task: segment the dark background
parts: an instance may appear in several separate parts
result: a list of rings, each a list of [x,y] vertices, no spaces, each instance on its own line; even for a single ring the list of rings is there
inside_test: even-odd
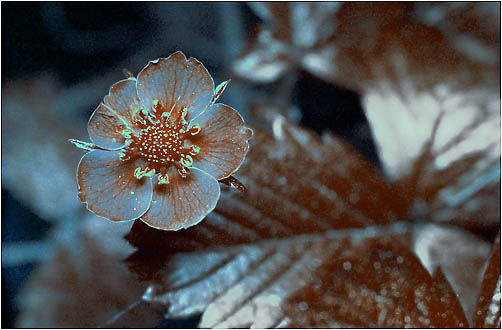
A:
[[[243,51],[246,41],[261,21],[245,3],[72,3],[2,2],[2,83],[24,79],[47,72],[56,77],[63,86],[74,86],[106,74],[119,63],[131,63],[130,71],[136,74],[148,61],[160,57],[165,57],[178,49],[202,61],[217,82],[233,77],[229,69],[233,59]],[[378,167],[376,154],[357,93],[335,87],[322,81],[306,72],[300,72],[290,101],[302,112],[300,123],[320,133],[327,129],[345,138],[370,159],[373,164]],[[51,227],[51,219],[43,219],[16,199],[2,184],[2,251],[10,244],[18,245],[45,240]],[[20,261],[6,264],[2,258],[2,328],[14,327],[18,308],[15,297],[38,262],[35,258],[21,256]],[[223,101],[237,108],[248,118],[248,111],[239,94],[255,90],[273,90],[275,85],[258,85],[250,83],[233,92],[228,92]],[[198,318],[184,321],[166,321],[158,327],[196,327]],[[85,121],[94,110],[93,106],[81,109],[80,118]],[[121,77],[117,69],[108,83],[110,85]],[[100,98],[89,100],[89,104],[98,105]],[[103,87],[102,96],[108,90]],[[307,113],[301,109],[311,109]]]

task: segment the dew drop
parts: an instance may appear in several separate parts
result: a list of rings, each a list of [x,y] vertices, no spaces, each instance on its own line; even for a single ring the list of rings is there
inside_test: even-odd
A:
[[[299,303],[298,306],[299,310],[304,311],[308,309],[308,304],[304,301],[303,301]]]
[[[347,261],[343,263],[343,268],[347,271],[351,270],[352,266],[350,262],[348,261]]]
[[[404,260],[402,256],[398,256],[396,259],[396,260],[398,264],[402,264]]]

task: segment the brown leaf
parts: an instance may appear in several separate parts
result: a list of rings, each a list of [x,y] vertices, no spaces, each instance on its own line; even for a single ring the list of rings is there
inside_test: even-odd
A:
[[[386,74],[397,78],[409,73],[420,87],[448,81],[459,86],[467,86],[473,83],[486,82],[497,85],[500,78],[500,36],[495,32],[500,29],[499,20],[496,15],[500,7],[496,5],[471,4],[456,6],[430,4],[349,2],[341,4],[293,3],[280,5],[252,3],[251,7],[265,22],[242,55],[234,64],[234,70],[238,75],[255,81],[268,82],[276,80],[287,71],[296,68],[302,68],[323,79],[346,87],[362,91]]]
[[[215,247],[190,253],[180,253],[169,258],[161,271],[161,280],[150,287],[146,294],[148,301],[167,306],[167,317],[185,317],[194,313],[203,313],[200,327],[232,328],[237,327],[273,327],[284,317],[279,306],[284,299],[298,288],[311,282],[314,268],[332,256],[325,251],[342,251],[351,244],[373,238],[389,242],[409,242],[407,227],[400,223],[394,225],[335,231],[330,231],[320,234],[301,235],[287,238],[266,240],[250,245],[238,245],[231,247]]]
[[[500,263],[500,252],[501,248],[500,241],[500,231],[493,246],[492,253],[483,278],[482,286],[474,318],[474,327],[479,328],[500,328],[501,324],[501,301],[500,276],[501,272]]]
[[[349,237],[373,233],[401,237],[396,231],[402,231],[402,227],[372,227],[390,223],[400,218],[399,196],[384,182],[367,162],[344,142],[327,134],[323,141],[312,133],[289,124],[279,117],[274,124],[274,137],[256,128],[246,162],[236,174],[248,189],[245,193],[231,190],[223,193],[216,210],[197,226],[174,233],[154,230],[137,221],[126,238],[140,249],[128,259],[129,265],[141,278],[155,281],[149,292],[150,302],[156,302],[168,307],[167,317],[183,317],[196,313],[204,312],[201,323],[202,327],[272,326],[283,317],[278,306],[280,301],[298,287],[301,279],[308,280],[312,276],[308,267],[311,262],[321,262],[325,250],[335,249],[342,243],[324,238],[334,229],[342,230],[338,235]],[[367,228],[360,231],[350,231],[350,228]]]
[[[145,249],[153,249],[157,252],[159,247],[168,253],[192,251],[211,246],[232,245],[258,242],[264,239],[287,237],[336,229],[363,227],[370,225],[389,223],[402,217],[403,211],[399,203],[399,198],[388,184],[384,182],[369,164],[346,143],[329,135],[325,135],[324,142],[312,133],[289,124],[278,117],[274,125],[275,138],[260,130],[256,129],[246,161],[236,175],[248,189],[245,193],[230,191],[223,194],[214,212],[208,215],[202,223],[192,228],[174,233],[164,232],[151,229],[137,221],[127,238],[133,245]]]
[[[500,20],[499,16],[500,8],[500,4],[493,2],[474,3],[470,2],[460,3],[441,3],[423,2],[416,5],[416,14],[424,23],[439,28],[451,41],[453,46],[472,60],[486,66],[492,66],[494,71],[500,71],[499,61],[500,63]]]
[[[374,246],[362,239],[361,245],[326,241],[325,235],[331,236],[335,229],[339,235],[358,236],[356,228],[362,227],[382,233],[381,240],[403,240],[397,251],[403,258],[397,258],[410,267],[401,274],[402,269],[395,264],[397,277],[381,278],[370,276],[367,281],[388,285],[409,277],[411,282],[407,288],[402,287],[404,300],[414,296],[414,290],[429,290],[431,300],[421,304],[408,304],[404,301],[392,302],[393,306],[407,306],[408,316],[401,314],[379,320],[403,326],[407,323],[416,326],[430,325],[460,327],[469,325],[462,308],[472,310],[472,298],[479,289],[479,270],[487,255],[486,243],[458,229],[449,229],[438,226],[414,226],[415,241],[399,235],[387,225],[412,213],[411,202],[422,183],[420,178],[408,184],[408,191],[384,182],[368,163],[342,141],[328,134],[321,139],[309,131],[286,123],[280,116],[273,123],[273,137],[256,128],[247,160],[237,175],[249,190],[243,193],[230,190],[224,193],[216,209],[199,225],[184,231],[169,233],[154,230],[137,221],[126,238],[140,249],[128,259],[130,267],[144,279],[154,280],[147,293],[148,301],[168,307],[167,317],[184,317],[196,313],[203,313],[201,327],[291,326],[278,306],[295,291],[320,278],[313,264],[329,263],[341,253],[355,253],[354,262],[368,263],[365,258],[372,253]],[[378,313],[373,309],[373,318],[364,317],[364,322],[346,314],[325,323],[314,323],[301,326],[392,326],[378,323]],[[444,168],[444,176],[454,179],[456,168]],[[322,300],[324,289],[310,293],[313,300]],[[418,258],[409,250],[411,242],[426,267],[421,266]],[[327,315],[321,311],[311,314],[316,321]],[[422,304],[428,308],[428,316],[421,308]]]
[[[455,295],[440,272],[434,279],[422,266],[418,258],[409,251],[403,243],[396,241],[384,241],[376,238],[364,240],[358,244],[346,244],[339,250],[329,254],[324,263],[314,270],[315,280],[309,285],[304,287],[287,300],[283,308],[286,315],[291,320],[287,327],[363,327],[392,328],[415,327],[467,327],[467,321]]]

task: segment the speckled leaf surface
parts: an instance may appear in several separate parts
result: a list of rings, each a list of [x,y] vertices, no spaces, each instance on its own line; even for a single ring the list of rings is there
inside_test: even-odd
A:
[[[292,328],[346,327],[409,328],[450,327],[454,328],[467,327],[467,321],[458,301],[441,272],[433,278],[421,264],[419,259],[414,255],[398,240],[385,240],[372,238],[353,244],[347,243],[341,249],[333,251],[315,271],[315,279],[312,283],[297,291],[284,305],[285,314],[291,320],[285,325]]]
[[[483,328],[500,328],[501,324],[501,293],[500,280],[501,276],[500,261],[500,233],[499,233],[496,241],[493,245],[492,253],[482,281],[482,286],[474,318],[474,327]]]

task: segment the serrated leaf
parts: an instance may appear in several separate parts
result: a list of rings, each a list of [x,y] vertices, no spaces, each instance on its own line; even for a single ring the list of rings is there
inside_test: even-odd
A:
[[[483,278],[482,286],[474,318],[474,327],[479,328],[500,328],[501,324],[501,294],[500,277],[501,279],[500,256],[501,247],[500,240],[500,231],[495,242],[490,259]]]
[[[334,258],[330,251],[340,252],[338,243],[326,244],[324,237],[336,229],[340,235],[358,232],[354,228],[362,227],[376,232],[387,231],[385,224],[395,221],[407,213],[406,204],[392,187],[380,179],[374,170],[343,142],[327,134],[322,141],[308,131],[298,128],[278,119],[274,126],[274,138],[256,129],[247,161],[239,172],[239,178],[249,188],[245,194],[232,191],[225,193],[215,211],[196,227],[174,234],[155,231],[137,221],[127,239],[140,249],[128,259],[130,267],[144,279],[153,280],[148,300],[168,307],[167,317],[186,317],[195,313],[203,313],[200,327],[268,327],[288,324],[278,305],[297,289],[307,285],[301,278],[318,279],[316,268],[309,268],[306,263],[316,260],[321,263]],[[462,310],[446,279],[438,278],[437,284],[444,294],[433,299],[446,299],[451,308],[434,303],[431,312],[438,313],[448,320],[432,319],[437,324],[468,325]],[[421,269],[418,277],[425,277],[430,285],[435,281],[422,266],[416,266],[417,258],[408,250],[402,260],[412,259],[412,269],[405,273],[403,278],[416,271],[415,266]],[[344,319],[335,324],[342,326],[354,325],[352,319]],[[417,319],[422,316],[416,306],[409,305]],[[395,240],[403,240],[402,250],[412,241],[394,236]],[[457,263],[466,264],[468,256],[459,255]],[[453,231],[452,237],[462,237],[462,230]],[[449,265],[443,260],[438,260],[437,266]],[[362,251],[358,252],[358,260],[365,260]],[[459,271],[449,269],[449,278],[458,279],[450,273]],[[475,274],[473,270],[464,274],[471,277]],[[414,248],[420,249],[426,243],[422,242]],[[349,243],[346,253],[351,253],[352,247]],[[382,240],[391,239],[383,233]],[[363,249],[370,255],[372,248]],[[310,242],[306,245],[302,243],[305,238]],[[422,322],[428,323],[424,315]]]
[[[314,272],[316,276],[314,282],[304,287],[287,300],[283,308],[290,321],[287,326],[292,328],[305,327],[313,328],[326,327],[375,327],[379,328],[430,327],[467,327],[467,322],[456,297],[440,272],[434,279],[421,265],[419,259],[408,250],[405,245],[397,241],[381,241],[377,239],[369,239],[353,246],[348,245],[332,254]]]
[[[239,171],[237,176],[248,189],[245,193],[231,191],[223,194],[215,210],[199,225],[180,232],[172,233],[153,230],[136,221],[127,239],[134,245],[144,250],[161,248],[170,253],[191,251],[211,246],[243,244],[257,242],[264,239],[286,237],[337,229],[363,227],[375,224],[389,223],[402,217],[403,211],[398,202],[399,198],[389,184],[385,183],[367,162],[344,142],[329,135],[325,136],[324,142],[312,133],[289,124],[278,119],[275,125],[275,138],[260,130],[256,130],[247,159]]]
[[[162,271],[162,279],[149,290],[147,301],[159,303],[167,307],[167,317],[185,317],[194,313],[204,312],[199,326],[204,327],[230,328],[239,327],[272,327],[284,317],[279,307],[281,301],[298,288],[308,283],[312,278],[312,270],[330,255],[322,251],[343,251],[346,247],[368,239],[376,239],[389,242],[405,242],[409,240],[407,227],[400,223],[379,228],[373,227],[326,232],[322,234],[310,234],[281,239],[264,240],[252,245],[240,245],[230,248],[213,248],[185,254],[177,254],[169,259]]]

